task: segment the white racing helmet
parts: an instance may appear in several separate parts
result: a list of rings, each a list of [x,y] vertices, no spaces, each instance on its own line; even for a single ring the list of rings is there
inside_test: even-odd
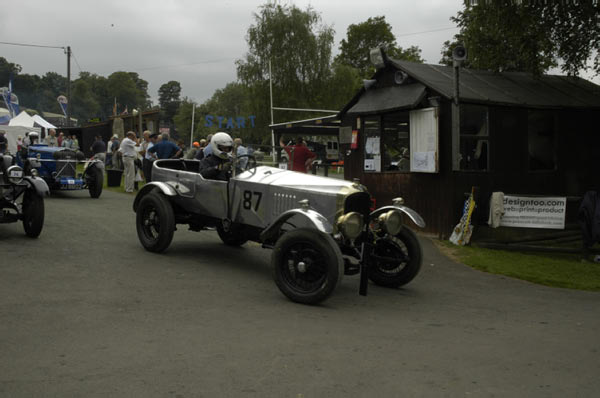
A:
[[[214,134],[210,142],[212,149],[212,154],[223,159],[227,159],[231,153],[233,148],[233,141],[229,134],[223,132],[219,132]]]

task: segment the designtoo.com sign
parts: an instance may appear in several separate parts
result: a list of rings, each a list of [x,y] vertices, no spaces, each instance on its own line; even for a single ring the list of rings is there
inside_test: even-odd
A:
[[[566,201],[566,197],[529,197],[504,195],[504,214],[501,219],[500,226],[515,227],[537,228],[564,229],[565,225]]]

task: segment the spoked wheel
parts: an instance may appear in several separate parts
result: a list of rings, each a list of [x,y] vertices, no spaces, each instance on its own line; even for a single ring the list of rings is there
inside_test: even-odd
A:
[[[97,167],[94,166],[87,170],[87,182],[90,196],[93,198],[99,198],[102,192],[103,186],[103,174],[101,170]]]
[[[312,229],[298,229],[286,233],[278,240],[273,251],[272,260],[274,280],[283,294],[293,301],[306,304],[316,304],[326,299],[332,293],[343,274],[343,266],[342,255],[337,245],[330,236]]]
[[[138,207],[136,215],[136,227],[139,240],[146,250],[153,252],[161,252],[167,249],[171,242],[174,234],[175,226],[174,212],[171,205],[168,200],[164,195],[156,193],[151,193],[142,198]]]
[[[415,234],[407,228],[403,227],[399,234],[393,237],[388,236],[375,240],[375,247],[370,257],[369,272],[369,278],[376,284],[387,287],[397,287],[408,283],[417,275],[420,270],[422,259],[422,249]]]
[[[43,228],[45,212],[43,197],[39,195],[33,190],[27,190],[24,194],[22,206],[22,220],[24,229],[27,236],[33,238],[37,238],[40,234]]]

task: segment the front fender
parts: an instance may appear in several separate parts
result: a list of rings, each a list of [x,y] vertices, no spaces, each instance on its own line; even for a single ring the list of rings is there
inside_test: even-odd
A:
[[[292,209],[284,212],[270,225],[263,230],[260,235],[261,242],[265,242],[277,235],[281,227],[285,222],[285,221],[294,216],[299,215],[307,219],[317,230],[330,235],[333,231],[333,227],[326,218],[319,213],[311,209]]]
[[[163,182],[151,182],[144,185],[141,190],[137,193],[133,205],[133,209],[135,213],[139,203],[143,197],[156,189],[158,190],[167,196],[176,196],[177,194],[175,189],[169,185]]]
[[[381,214],[390,210],[398,210],[402,212],[408,216],[417,226],[423,228],[427,225],[423,219],[417,212],[410,208],[405,206],[391,206],[385,206],[378,209],[370,213],[370,219],[372,220],[376,218]]]
[[[39,177],[34,177],[26,176],[22,179],[25,181],[29,184],[29,186],[35,189],[38,194],[39,195],[43,197],[45,196],[49,196],[50,190],[49,192],[49,188],[47,184],[43,179]]]

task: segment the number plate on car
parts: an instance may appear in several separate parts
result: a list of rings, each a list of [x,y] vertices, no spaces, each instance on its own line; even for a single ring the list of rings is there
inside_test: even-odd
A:
[[[9,177],[14,178],[19,178],[23,177],[23,171],[21,170],[11,170],[9,174]]]

